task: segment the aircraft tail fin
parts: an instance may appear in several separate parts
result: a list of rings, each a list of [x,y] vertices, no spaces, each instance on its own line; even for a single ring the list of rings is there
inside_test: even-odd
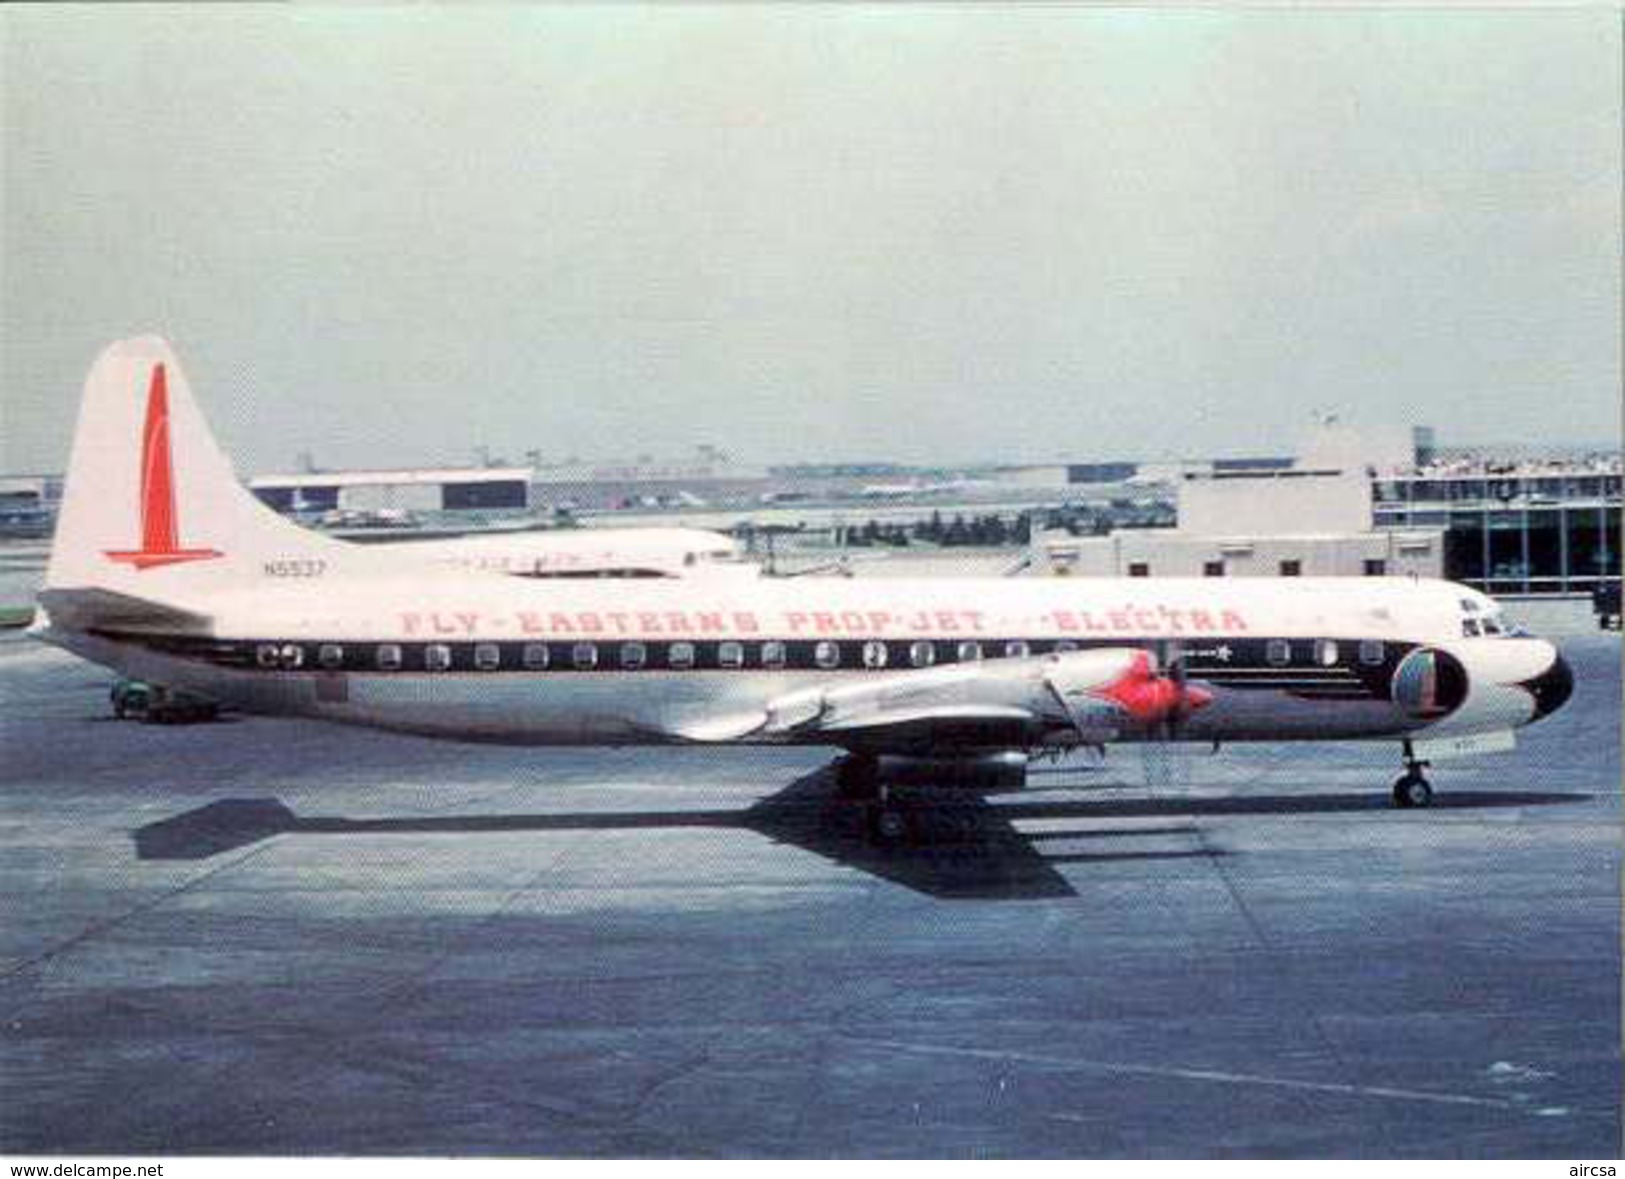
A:
[[[99,355],[86,381],[45,585],[48,589],[97,588],[140,598],[170,601],[240,584],[248,577],[261,575],[266,563],[341,560],[346,546],[283,519],[240,484],[197,407],[172,348],[159,337],[142,337],[116,342]]]

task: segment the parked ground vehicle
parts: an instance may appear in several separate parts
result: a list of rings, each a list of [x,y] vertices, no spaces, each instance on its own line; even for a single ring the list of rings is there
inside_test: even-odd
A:
[[[1592,594],[1594,611],[1600,628],[1617,630],[1621,629],[1621,582],[1614,581],[1602,583],[1595,587]]]
[[[110,687],[110,699],[115,717],[122,719],[139,719],[146,723],[165,724],[195,723],[214,720],[218,714],[218,707],[214,702],[175,692],[137,680],[119,678]]]

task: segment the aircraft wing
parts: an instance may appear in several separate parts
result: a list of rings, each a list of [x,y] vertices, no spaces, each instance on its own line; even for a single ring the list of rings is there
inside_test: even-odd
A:
[[[1175,707],[1200,706],[1195,689],[1184,689],[1159,676],[1148,652],[1132,649],[1096,649],[1025,659],[970,663],[859,677],[832,677],[828,683],[799,688],[768,702],[765,708],[690,720],[674,727],[671,734],[695,742],[722,742],[751,739],[838,745],[875,752],[940,752],[954,748],[1015,748],[1111,741],[1125,728],[1155,724]]]

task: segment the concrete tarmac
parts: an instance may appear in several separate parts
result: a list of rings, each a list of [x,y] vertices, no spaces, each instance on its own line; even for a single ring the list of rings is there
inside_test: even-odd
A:
[[[1567,642],[1580,687],[1566,710],[1523,733],[1518,751],[1437,765],[1435,809],[1400,813],[1387,802],[1398,751],[1385,745],[1239,747],[1171,759],[1113,751],[1103,766],[1037,776],[1024,794],[914,801],[920,846],[871,850],[814,751],[553,751],[461,746],[308,723],[254,719],[172,728],[109,720],[104,672],[14,637],[0,642],[0,1151],[33,1153],[678,1156],[1616,1156],[1620,1148],[1620,644],[1616,635]]]

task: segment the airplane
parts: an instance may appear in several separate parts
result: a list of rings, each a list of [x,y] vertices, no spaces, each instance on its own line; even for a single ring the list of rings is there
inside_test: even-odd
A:
[[[670,527],[650,528],[607,527],[482,533],[424,540],[393,538],[374,547],[409,561],[464,571],[488,571],[526,578],[664,578],[721,575],[757,576],[760,567],[746,560],[731,537],[704,529]]]
[[[845,751],[835,775],[842,796],[861,802],[876,842],[907,839],[909,819],[893,801],[880,758],[1005,767],[1034,755],[1135,742],[1386,741],[1398,746],[1405,770],[1391,791],[1398,807],[1428,806],[1434,795],[1425,772],[1431,758],[1509,747],[1514,730],[1560,709],[1573,691],[1573,673],[1554,644],[1509,628],[1494,600],[1458,583],[1407,578],[1191,579],[526,579],[485,572],[408,573],[388,555],[305,530],[275,514],[241,486],[199,412],[172,348],[157,336],[113,343],[94,364],[86,382],[54,545],[31,633],[95,663],[248,713],[294,715],[451,739],[536,745],[814,745]]]

